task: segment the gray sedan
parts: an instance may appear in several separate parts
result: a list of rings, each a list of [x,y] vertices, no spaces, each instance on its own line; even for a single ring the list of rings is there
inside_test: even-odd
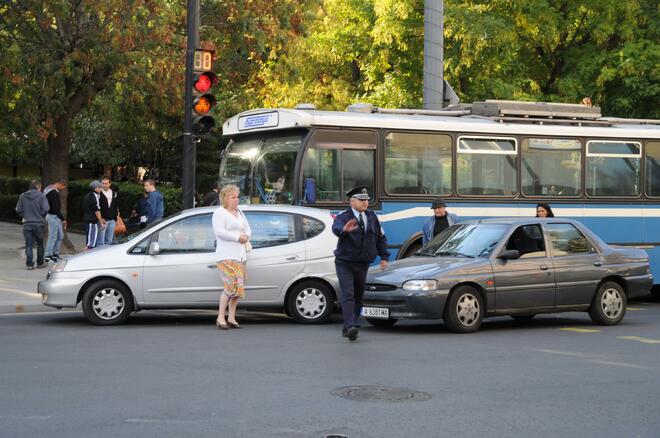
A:
[[[371,269],[365,290],[363,314],[374,326],[390,326],[400,319],[442,319],[450,330],[456,332],[472,332],[478,330],[485,316],[509,315],[517,319],[528,319],[539,313],[574,311],[587,311],[594,322],[605,325],[618,324],[625,316],[627,299],[648,294],[653,283],[647,253],[640,249],[609,246],[578,221],[553,218],[549,219],[489,219],[455,224],[443,232],[411,258],[393,262],[385,272],[376,267]]]
[[[216,267],[215,238],[211,222],[214,206],[183,211],[131,237],[123,243],[97,248],[71,257],[56,264],[38,287],[44,305],[60,308],[74,308],[80,303],[87,319],[94,324],[103,325],[123,323],[131,312],[146,309],[184,309],[217,308],[222,285],[220,273]],[[253,250],[249,253],[247,262],[246,299],[239,301],[239,308],[283,310],[299,323],[319,323],[327,321],[336,307],[336,292],[338,288],[335,275],[333,251],[337,243],[331,229],[333,219],[329,211],[296,206],[243,206],[243,210],[251,226]]]

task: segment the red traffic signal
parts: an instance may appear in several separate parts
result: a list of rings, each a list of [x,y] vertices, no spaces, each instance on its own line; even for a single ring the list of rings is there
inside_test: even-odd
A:
[[[193,87],[196,92],[201,93],[206,93],[218,82],[217,75],[210,71],[199,73],[195,74],[193,81]]]
[[[215,119],[208,114],[216,104],[217,100],[214,95],[210,93],[213,86],[218,83],[217,75],[211,71],[203,71],[195,74],[193,78],[193,108],[192,131],[195,136],[202,136],[208,134],[215,126]]]

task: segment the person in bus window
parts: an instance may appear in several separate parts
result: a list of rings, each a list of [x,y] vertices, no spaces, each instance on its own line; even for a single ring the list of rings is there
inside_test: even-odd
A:
[[[422,232],[423,245],[425,245],[446,228],[460,221],[459,217],[455,214],[447,211],[445,202],[441,199],[437,199],[433,201],[431,208],[434,212],[433,216],[425,221]]]
[[[538,203],[536,207],[536,217],[544,218],[547,217],[554,217],[554,215],[551,208],[549,204],[545,203]]]

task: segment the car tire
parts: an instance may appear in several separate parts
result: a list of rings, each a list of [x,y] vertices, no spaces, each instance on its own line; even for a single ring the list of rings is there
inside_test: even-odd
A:
[[[519,315],[510,315],[511,318],[515,320],[523,321],[527,321],[532,319],[537,315],[533,314],[521,314]]]
[[[131,313],[133,306],[133,300],[132,295],[125,285],[115,280],[106,279],[97,281],[88,286],[83,294],[82,303],[83,312],[88,321],[96,325],[116,325],[124,323]]]
[[[622,320],[626,312],[627,302],[627,298],[623,289],[618,283],[612,281],[608,281],[600,285],[595,295],[592,303],[588,311],[591,318],[595,323],[602,325],[616,325]]]
[[[367,322],[371,325],[375,327],[382,328],[389,328],[393,326],[399,320],[395,319],[387,319],[369,318],[365,318]]]
[[[332,314],[334,309],[334,297],[329,286],[323,283],[318,281],[307,280],[297,284],[291,289],[287,299],[287,312],[297,323],[306,324],[318,324],[327,322]]]
[[[456,333],[468,333],[477,331],[482,323],[484,315],[484,307],[483,300],[480,293],[471,286],[458,286],[450,295],[445,306],[443,319],[449,330]]]

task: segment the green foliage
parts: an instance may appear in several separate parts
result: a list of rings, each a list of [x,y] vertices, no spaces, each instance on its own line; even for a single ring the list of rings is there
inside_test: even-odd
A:
[[[15,221],[20,221],[20,217],[16,214],[15,209],[20,195],[16,194],[8,194],[0,193],[0,219],[4,220]]]

